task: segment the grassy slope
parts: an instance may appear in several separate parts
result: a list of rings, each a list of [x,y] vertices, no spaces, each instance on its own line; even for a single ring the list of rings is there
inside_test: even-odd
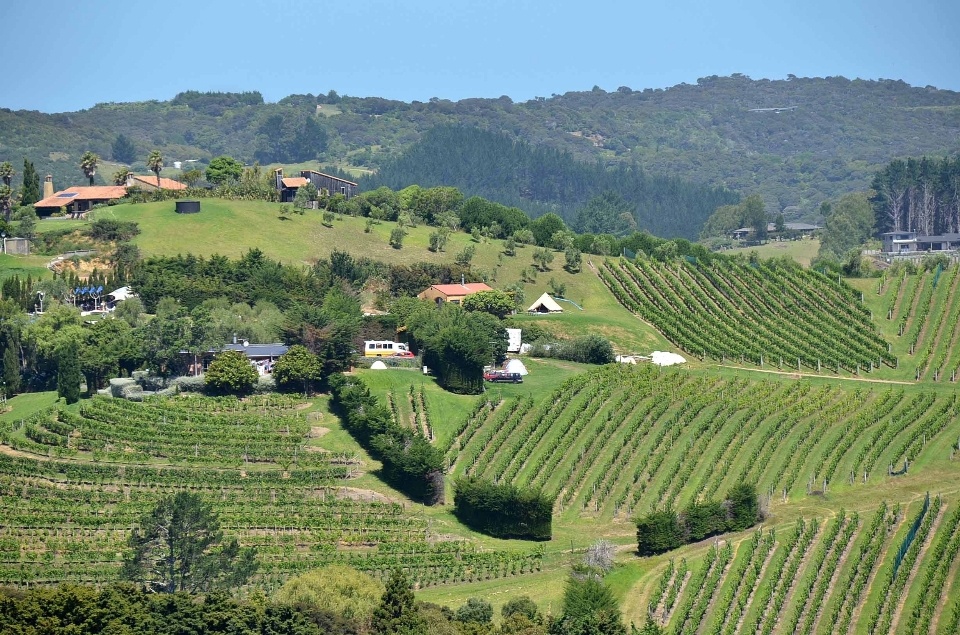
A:
[[[20,256],[16,255],[0,254],[0,281],[4,280],[17,274],[21,278],[26,278],[29,274],[34,280],[51,274],[45,265],[51,258],[43,256]]]
[[[365,219],[345,217],[330,228],[323,226],[318,211],[280,221],[277,215],[279,204],[204,199],[200,214],[177,215],[172,202],[116,206],[97,211],[97,217],[139,222],[142,232],[135,240],[145,256],[183,254],[240,256],[253,246],[284,262],[309,264],[337,249],[391,263],[452,262],[454,255],[468,245],[476,246],[473,268],[490,276],[492,286],[503,286],[519,281],[522,268],[532,268],[532,246],[519,249],[515,257],[502,256],[502,241],[476,243],[464,232],[453,234],[445,252],[435,253],[427,250],[431,228],[424,226],[409,229],[402,250],[389,247],[389,235],[396,223],[385,222],[364,233]],[[563,255],[556,252],[550,271],[537,273],[537,282],[527,284],[525,289],[526,303],[531,303],[546,290],[551,277],[567,286],[566,296],[581,306],[582,311],[564,302],[564,315],[522,316],[520,320],[544,320],[556,331],[571,334],[594,332],[611,338],[619,352],[648,353],[652,350],[675,350],[658,332],[638,320],[616,302],[585,262],[583,271],[572,274],[563,269]]]
[[[787,256],[792,258],[807,268],[812,260],[817,254],[820,244],[819,239],[803,239],[798,241],[769,242],[761,246],[730,249],[723,252],[730,255],[741,253],[748,255],[755,251],[760,258],[766,258]]]

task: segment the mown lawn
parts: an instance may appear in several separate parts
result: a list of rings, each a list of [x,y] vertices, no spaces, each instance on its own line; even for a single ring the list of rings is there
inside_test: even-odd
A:
[[[50,276],[50,272],[45,265],[51,259],[46,256],[22,256],[16,255],[0,254],[0,281],[16,275],[23,279],[29,275],[34,279]]]

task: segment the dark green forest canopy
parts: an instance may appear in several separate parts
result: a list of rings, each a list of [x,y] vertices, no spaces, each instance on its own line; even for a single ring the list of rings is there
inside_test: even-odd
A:
[[[182,93],[172,100],[99,105],[81,112],[54,114],[0,109],[0,158],[21,165],[24,157],[34,161],[40,174],[53,174],[57,188],[84,183],[76,159],[87,149],[109,159],[118,133],[130,138],[139,152],[156,147],[169,157],[202,159],[227,154],[246,162],[288,151],[269,144],[264,134],[282,117],[278,130],[292,136],[309,128],[315,142],[292,149],[282,160],[307,160],[315,153],[325,162],[375,168],[396,157],[435,126],[456,124],[503,132],[539,147],[566,151],[580,161],[630,165],[634,161],[647,172],[763,195],[770,213],[787,208],[787,220],[814,214],[822,201],[869,187],[874,169],[897,157],[922,154],[943,155],[958,150],[957,135],[960,125],[960,92],[914,87],[897,80],[864,81],[839,77],[756,80],[736,74],[731,77],[711,77],[665,89],[570,92],[516,104],[507,96],[494,99],[434,100],[408,103],[380,98],[292,95],[274,104],[263,103],[260,93]],[[796,110],[784,112],[749,112],[756,107],[795,106]]]
[[[565,151],[532,146],[522,141],[514,141],[508,136],[471,128],[448,126],[433,129],[399,158],[382,166],[379,173],[361,182],[368,189],[384,185],[398,190],[413,183],[423,186],[454,185],[469,195],[478,195],[505,205],[522,208],[534,217],[553,211],[579,229],[596,233],[626,234],[637,226],[659,236],[696,238],[698,229],[718,206],[736,203],[740,196],[725,189],[698,185],[674,178],[649,175],[636,164],[607,168],[602,162],[582,163]],[[612,216],[613,223],[583,223],[577,213],[589,201],[593,202],[593,219],[603,215]],[[631,223],[617,218],[623,212],[629,213],[635,221]],[[617,193],[600,201],[590,201],[612,191]]]

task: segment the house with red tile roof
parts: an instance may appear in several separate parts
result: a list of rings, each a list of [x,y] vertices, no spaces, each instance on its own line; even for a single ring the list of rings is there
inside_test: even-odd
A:
[[[447,301],[458,305],[468,295],[482,291],[489,291],[494,290],[485,283],[462,283],[458,284],[444,284],[432,285],[417,296],[418,298],[432,300],[439,304]]]
[[[34,204],[39,213],[51,213],[65,207],[67,212],[72,213],[85,212],[95,205],[107,203],[112,200],[123,198],[127,193],[125,186],[75,186],[55,193]]]

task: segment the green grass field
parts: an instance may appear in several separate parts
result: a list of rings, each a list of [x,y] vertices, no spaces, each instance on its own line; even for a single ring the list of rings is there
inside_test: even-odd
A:
[[[16,255],[0,254],[0,281],[16,275],[23,279],[30,275],[34,280],[51,275],[45,265],[51,258],[44,256],[22,256]]]
[[[753,251],[761,258],[765,259],[775,257],[790,257],[805,267],[809,267],[810,263],[819,251],[820,241],[814,238],[780,242],[772,241],[760,246],[739,248],[726,250],[722,253],[730,255],[741,253],[749,256]]]

